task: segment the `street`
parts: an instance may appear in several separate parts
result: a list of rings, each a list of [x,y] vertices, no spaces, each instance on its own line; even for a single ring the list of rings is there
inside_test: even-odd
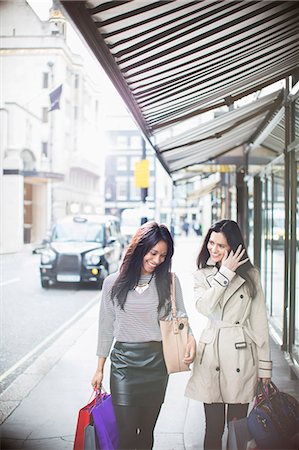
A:
[[[40,255],[33,255],[29,249],[21,253],[2,255],[1,260],[1,278],[0,282],[1,292],[1,310],[0,383],[2,392],[17,376],[67,328],[89,308],[99,301],[100,291],[94,287],[74,284],[68,284],[53,286],[48,289],[43,289],[40,284],[39,267]]]

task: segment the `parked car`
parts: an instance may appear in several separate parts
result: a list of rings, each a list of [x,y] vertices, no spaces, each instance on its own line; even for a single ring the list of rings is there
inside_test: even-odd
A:
[[[42,288],[48,288],[52,283],[61,282],[83,282],[94,283],[101,288],[104,278],[110,273],[115,272],[118,268],[124,245],[120,230],[119,218],[112,216],[75,216],[73,217],[67,217],[59,221],[54,225],[50,236],[47,240],[47,244],[41,253],[40,272]]]
[[[39,243],[35,243],[33,248],[32,251],[33,254],[41,254],[42,252],[47,246],[51,236],[51,234],[52,233],[48,232],[45,238]]]

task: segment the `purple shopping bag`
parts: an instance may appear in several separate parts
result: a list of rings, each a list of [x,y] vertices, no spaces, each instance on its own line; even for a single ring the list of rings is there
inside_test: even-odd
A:
[[[102,393],[97,399],[96,405],[93,407],[92,412],[93,420],[101,450],[117,450],[119,446],[119,439],[116,420],[113,407],[111,395],[106,393]]]

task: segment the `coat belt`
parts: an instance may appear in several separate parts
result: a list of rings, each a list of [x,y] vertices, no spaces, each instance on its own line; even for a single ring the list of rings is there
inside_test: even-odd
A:
[[[249,324],[242,324],[234,323],[234,324],[220,320],[212,320],[211,322],[211,326],[217,328],[215,329],[228,328],[239,328],[240,330],[240,339],[244,341],[246,341],[245,340],[244,331],[248,337],[259,347],[263,347],[262,346],[266,340],[253,331]]]

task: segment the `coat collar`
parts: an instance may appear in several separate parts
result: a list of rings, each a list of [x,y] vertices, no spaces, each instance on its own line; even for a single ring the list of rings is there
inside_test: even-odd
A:
[[[237,274],[236,274],[229,284],[223,295],[222,308],[226,304],[229,299],[245,282],[245,280]],[[212,277],[213,276],[217,273],[218,269],[215,262],[210,258],[207,261],[207,268],[213,271]]]
[[[215,267],[216,265],[215,261],[210,257],[209,257],[206,264],[208,265],[206,266],[210,266]]]

